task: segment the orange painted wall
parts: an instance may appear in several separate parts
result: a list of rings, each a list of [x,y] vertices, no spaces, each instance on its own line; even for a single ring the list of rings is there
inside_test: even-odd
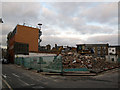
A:
[[[29,51],[38,51],[38,39],[39,29],[25,26],[21,25],[17,25],[17,31],[15,35],[15,42],[28,43],[29,45]]]

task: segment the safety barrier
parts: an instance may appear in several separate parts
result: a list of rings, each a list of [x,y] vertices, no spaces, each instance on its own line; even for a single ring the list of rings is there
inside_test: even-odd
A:
[[[15,60],[15,64],[23,66],[26,68],[28,68],[38,70],[45,72],[62,72],[62,61],[61,56],[55,57],[57,56],[42,56],[38,57],[16,57]]]

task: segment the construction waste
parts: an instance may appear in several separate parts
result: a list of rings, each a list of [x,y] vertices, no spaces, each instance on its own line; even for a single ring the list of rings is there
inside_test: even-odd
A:
[[[95,71],[99,71],[107,69],[114,68],[120,66],[118,63],[114,63],[106,62],[105,57],[95,57],[91,55],[81,55],[77,53],[69,52],[70,53],[66,53],[62,54],[62,59],[63,69],[67,69],[80,68],[87,68],[88,70]]]

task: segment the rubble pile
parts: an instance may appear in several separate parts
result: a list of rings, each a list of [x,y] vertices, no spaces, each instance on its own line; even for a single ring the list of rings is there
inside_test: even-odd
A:
[[[114,63],[106,62],[106,61],[104,57],[96,57],[89,55],[82,55],[75,53],[71,53],[69,54],[68,52],[67,54],[63,54],[62,57],[63,69],[79,68],[86,68],[90,70],[104,70],[106,68],[117,67],[118,65],[118,63]]]

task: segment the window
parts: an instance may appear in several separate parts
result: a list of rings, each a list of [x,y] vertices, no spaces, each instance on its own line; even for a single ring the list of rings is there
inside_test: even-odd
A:
[[[83,48],[80,46],[77,48],[80,50]]]
[[[106,54],[106,51],[104,49],[103,54]]]
[[[114,52],[114,50],[111,51]]]
[[[97,49],[100,50],[102,48],[98,46]]]
[[[114,61],[114,58],[112,58],[112,61]]]
[[[100,55],[100,51],[98,51],[98,55]]]
[[[106,49],[106,47],[102,47],[105,49]]]

